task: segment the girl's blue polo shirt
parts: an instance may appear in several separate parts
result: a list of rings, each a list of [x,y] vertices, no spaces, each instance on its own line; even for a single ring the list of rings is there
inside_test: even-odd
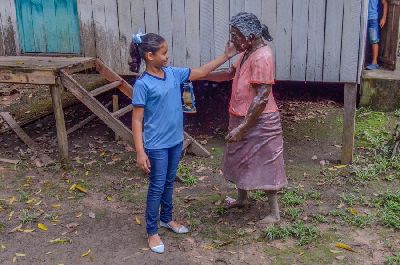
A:
[[[164,78],[160,78],[152,75],[146,72],[135,82],[132,103],[134,107],[144,107],[144,131],[143,135],[144,147],[147,149],[160,149],[173,147],[183,141],[184,137],[183,132],[183,117],[180,85],[188,80],[191,72],[190,68],[164,67]]]

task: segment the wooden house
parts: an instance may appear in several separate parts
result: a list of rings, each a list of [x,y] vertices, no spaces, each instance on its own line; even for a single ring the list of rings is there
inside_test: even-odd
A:
[[[365,46],[366,19],[368,0],[0,0],[0,55],[40,54],[45,55],[69,54],[90,57],[98,57],[119,74],[128,74],[129,46],[132,34],[141,29],[146,32],[155,32],[165,37],[169,44],[171,63],[178,66],[197,66],[222,53],[229,36],[229,18],[240,11],[254,12],[269,27],[274,40],[272,45],[276,47],[276,80],[337,82],[358,82],[362,68],[363,54]]]

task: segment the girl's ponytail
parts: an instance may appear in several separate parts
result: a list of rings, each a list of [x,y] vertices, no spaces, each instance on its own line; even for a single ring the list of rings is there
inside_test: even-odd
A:
[[[164,38],[157,34],[152,33],[144,34],[140,32],[132,36],[132,41],[130,47],[130,51],[131,61],[128,63],[130,67],[130,71],[138,73],[141,65],[142,59],[145,60],[145,54],[149,52],[155,53],[159,50],[162,44],[165,40]]]
[[[268,27],[264,24],[262,24],[262,34],[263,38],[269,42],[271,42],[273,39],[269,32],[269,31]]]

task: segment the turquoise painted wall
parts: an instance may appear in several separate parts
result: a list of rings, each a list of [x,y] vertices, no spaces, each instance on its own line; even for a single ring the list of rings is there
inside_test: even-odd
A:
[[[76,0],[16,0],[16,5],[17,21],[21,48],[22,52],[29,53],[64,53],[79,54],[81,50],[80,47],[80,36],[77,4]]]

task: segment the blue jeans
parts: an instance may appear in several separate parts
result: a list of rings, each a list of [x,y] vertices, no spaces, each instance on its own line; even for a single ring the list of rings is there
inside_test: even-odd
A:
[[[146,226],[147,234],[151,236],[158,233],[158,222],[159,214],[161,222],[169,223],[172,219],[173,202],[172,198],[175,178],[183,147],[183,142],[173,147],[164,149],[147,149],[145,150],[151,165],[149,180],[149,186],[147,195],[146,216]]]
[[[368,22],[368,39],[370,44],[378,44],[380,41],[380,30],[379,20],[377,19],[369,19]]]

